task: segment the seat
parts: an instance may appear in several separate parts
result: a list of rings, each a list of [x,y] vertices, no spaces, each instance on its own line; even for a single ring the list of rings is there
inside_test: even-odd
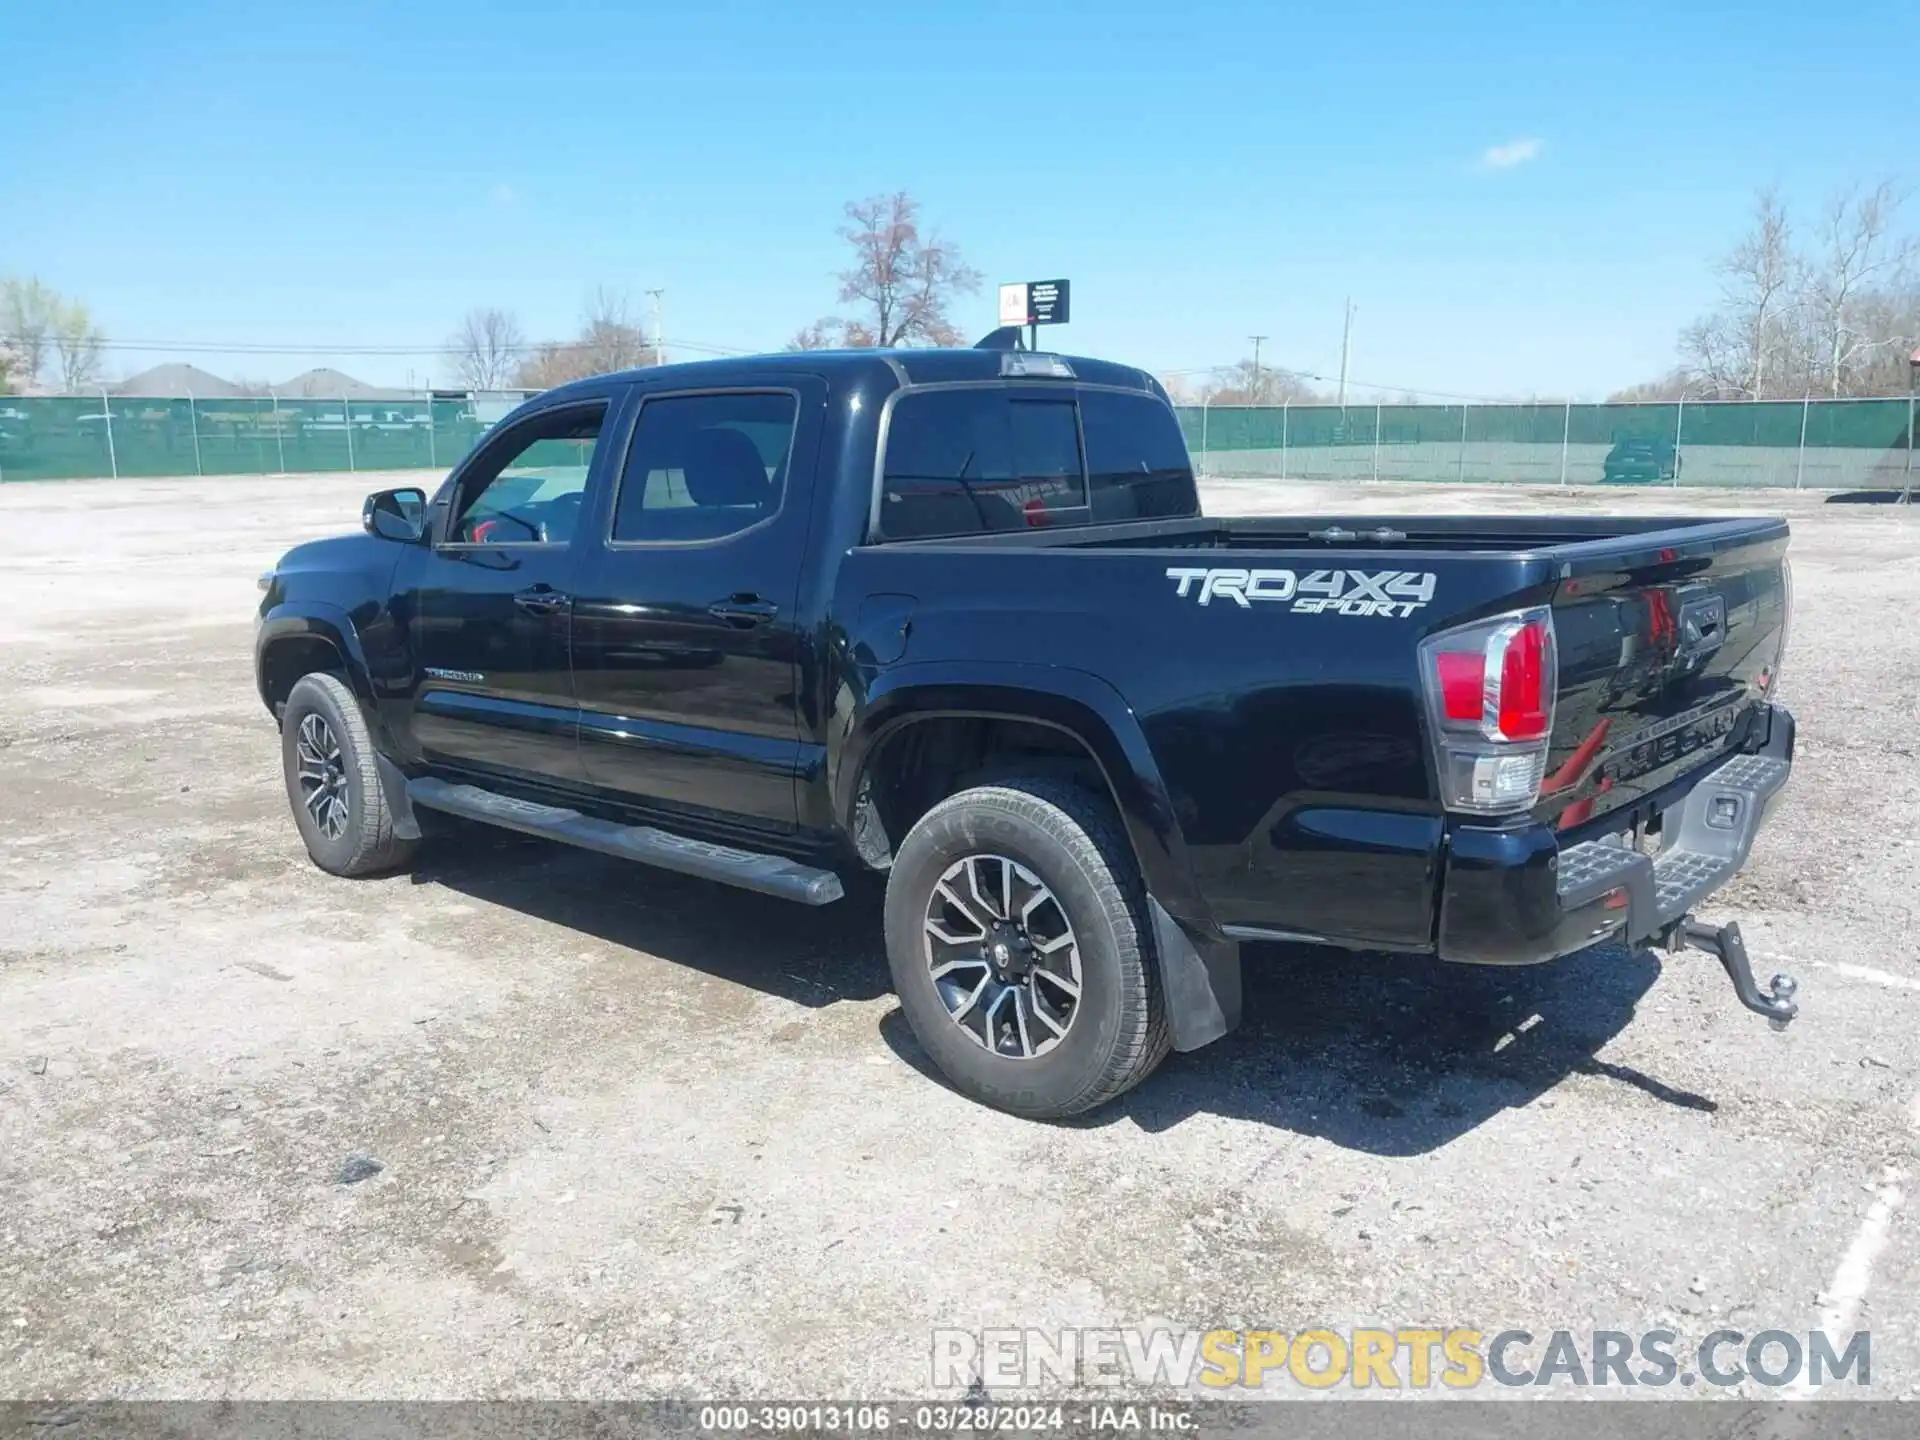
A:
[[[736,429],[716,427],[696,431],[689,439],[682,467],[688,494],[698,507],[766,509],[772,496],[772,486],[759,451],[747,435]]]

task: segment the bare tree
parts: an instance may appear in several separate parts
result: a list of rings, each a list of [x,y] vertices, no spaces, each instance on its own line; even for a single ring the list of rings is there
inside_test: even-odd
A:
[[[62,302],[59,295],[37,279],[30,277],[26,279],[8,279],[0,283],[0,332],[12,357],[11,369],[15,383],[28,388],[40,381],[52,352],[52,337]]]
[[[448,342],[448,358],[456,378],[472,390],[497,390],[509,386],[521,365],[525,339],[518,318],[511,312],[493,307],[482,307],[469,310]]]
[[[1683,384],[1689,396],[1711,399],[1765,399],[1765,392],[1755,393],[1751,387],[1752,359],[1747,336],[1735,318],[1717,312],[1699,318],[1683,329],[1680,336]],[[1775,387],[1785,382],[1785,366],[1775,366],[1773,373]],[[1668,376],[1659,381],[1645,382],[1637,388],[1658,387]]]
[[[101,378],[102,352],[105,336],[93,321],[88,307],[80,301],[63,301],[57,307],[53,327],[52,342],[57,360],[61,390],[72,395],[98,384]]]
[[[1268,405],[1321,403],[1326,399],[1311,384],[1294,372],[1270,366],[1257,366],[1250,357],[1215,372],[1201,392],[1210,405]]]
[[[1693,373],[1686,366],[1681,366],[1654,380],[1638,383],[1613,392],[1607,396],[1607,403],[1634,403],[1671,402],[1698,397],[1701,393]]]
[[[853,249],[853,264],[840,274],[840,301],[858,307],[855,317],[846,324],[843,339],[846,344],[891,347],[916,344],[950,345],[962,342],[960,333],[949,320],[948,308],[958,296],[979,290],[981,274],[963,262],[956,248],[934,232],[920,233],[920,204],[904,191],[848,203],[845,208],[846,224],[839,233]]]
[[[625,294],[600,285],[588,298],[576,340],[541,342],[515,371],[515,384],[529,388],[545,389],[580,378],[659,363],[657,344],[647,338]]]
[[[1689,325],[1681,334],[1681,354],[1694,382],[1693,393],[1719,399],[1760,399],[1805,390],[1797,310],[1807,277],[1807,265],[1794,247],[1792,222],[1777,190],[1769,186],[1756,196],[1750,229],[1715,266],[1721,278],[1720,307]]]
[[[1858,353],[1848,383],[1852,393],[1871,395],[1906,394],[1913,381],[1907,358],[1920,346],[1920,274],[1894,284],[1876,288],[1862,297],[1854,313],[1860,333],[1875,339]]]
[[[1896,345],[1901,337],[1875,334],[1862,323],[1877,289],[1901,284],[1920,249],[1920,240],[1892,235],[1892,225],[1905,196],[1888,181],[1862,195],[1852,191],[1832,198],[1823,215],[1815,270],[1807,297],[1824,382],[1831,396],[1839,396],[1876,352]]]
[[[1162,373],[1157,377],[1172,403],[1176,405],[1195,403],[1195,394],[1191,383],[1187,375],[1176,373]]]
[[[656,351],[635,319],[629,299],[624,293],[599,285],[588,299],[579,343],[586,374],[603,374],[657,363]]]
[[[843,323],[830,318],[823,318],[800,330],[790,337],[784,348],[789,352],[806,351],[834,348],[842,344]]]
[[[1680,370],[1620,393],[1645,398],[1791,399],[1903,393],[1909,383],[1903,358],[1920,336],[1920,238],[1895,229],[1904,193],[1888,181],[1866,192],[1846,191],[1827,203],[1806,250],[1796,244],[1793,220],[1777,193],[1769,188],[1756,196],[1750,228],[1718,264],[1722,285],[1719,305],[1685,327],[1679,336]]]
[[[580,369],[574,348],[561,342],[542,342],[523,358],[513,377],[514,386],[530,389],[543,390],[581,378],[589,372]]]

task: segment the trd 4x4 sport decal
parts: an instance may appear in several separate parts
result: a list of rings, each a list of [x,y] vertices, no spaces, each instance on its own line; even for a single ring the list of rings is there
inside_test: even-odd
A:
[[[1436,578],[1432,572],[1340,570],[1315,570],[1302,577],[1288,569],[1200,568],[1174,567],[1164,573],[1175,582],[1178,598],[1195,598],[1204,607],[1219,597],[1247,609],[1255,603],[1288,602],[1293,613],[1335,613],[1346,616],[1381,616],[1405,619],[1434,598]]]

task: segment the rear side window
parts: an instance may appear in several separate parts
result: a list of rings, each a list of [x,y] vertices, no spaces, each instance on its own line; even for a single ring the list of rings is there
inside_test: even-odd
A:
[[[1197,513],[1195,485],[1177,423],[1169,409],[1151,396],[1095,391],[1039,391],[983,386],[905,394],[893,405],[884,460],[879,530],[894,539],[960,535]]]
[[[1096,522],[1190,516],[1198,512],[1196,481],[1177,420],[1168,407],[1154,397],[1086,389],[1079,396],[1087,459],[1092,520]]]
[[[1075,408],[1071,396],[1024,398],[998,386],[907,394],[895,403],[889,424],[879,527],[891,538],[909,538],[1023,529],[1053,523],[1085,523],[1086,493]]]
[[[612,535],[615,542],[662,542],[714,540],[744,530],[779,511],[785,486],[787,460],[795,424],[796,402],[792,394],[767,392],[651,397],[643,404],[628,453],[615,506]]]

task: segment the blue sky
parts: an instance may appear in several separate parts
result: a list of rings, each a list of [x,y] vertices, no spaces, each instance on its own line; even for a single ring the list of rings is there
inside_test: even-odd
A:
[[[1772,181],[1809,208],[1833,188],[1912,170],[1916,154],[1913,3],[1505,4],[950,3],[368,3],[19,3],[4,16],[10,139],[0,171],[0,274],[30,273],[88,301],[117,340],[432,347],[472,304],[511,307],[535,336],[567,333],[591,287],[665,288],[667,340],[765,349],[834,307],[842,203],[904,187],[990,281],[955,316],[967,332],[991,329],[995,280],[1070,276],[1076,320],[1051,342],[1172,372],[1231,362],[1262,332],[1269,362],[1327,372],[1337,365],[1343,297],[1357,303],[1353,375],[1392,387],[1471,395],[1598,394],[1669,366],[1677,329],[1712,299],[1711,259],[1734,239],[1755,188]],[[271,380],[317,356],[117,354],[115,371],[183,357],[224,373]],[[393,383],[445,368],[427,354],[327,358],[363,378]]]

